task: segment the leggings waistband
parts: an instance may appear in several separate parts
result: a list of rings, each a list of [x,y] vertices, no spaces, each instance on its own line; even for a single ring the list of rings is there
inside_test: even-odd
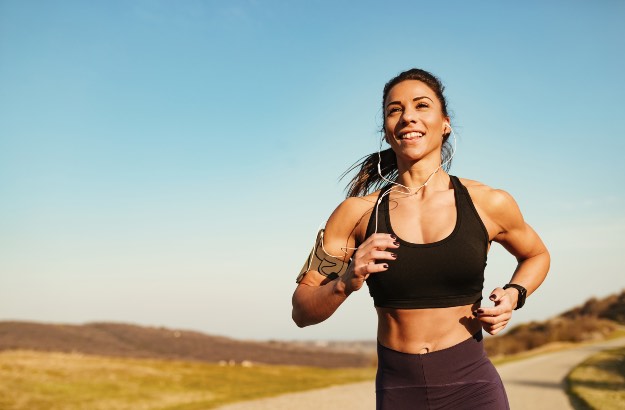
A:
[[[424,383],[444,384],[458,382],[463,382],[474,376],[475,370],[485,363],[492,366],[486,356],[483,345],[483,338],[481,331],[464,341],[451,347],[424,354],[416,354],[400,352],[384,346],[378,342],[378,374],[401,374],[403,378]]]

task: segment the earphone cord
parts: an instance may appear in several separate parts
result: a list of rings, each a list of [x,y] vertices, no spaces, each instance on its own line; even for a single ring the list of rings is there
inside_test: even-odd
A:
[[[380,140],[378,155],[379,160],[377,166],[378,174],[381,178],[383,180],[393,185],[398,186],[406,190],[407,192],[397,189],[392,186],[386,191],[381,193],[375,205],[375,228],[374,233],[378,233],[378,220],[379,206],[385,196],[389,195],[393,192],[398,192],[407,196],[412,195],[416,195],[422,188],[426,187],[435,174],[447,164],[451,161],[457,150],[457,137],[452,127],[448,124],[450,132],[454,139],[453,149],[450,156],[434,170],[423,184],[416,188],[411,188],[391,180],[384,177],[381,171],[381,156],[382,140]],[[323,252],[330,256],[338,259],[342,259],[342,257],[329,254],[324,247],[323,234],[322,231],[320,239]],[[358,248],[346,247],[340,247],[346,256],[348,250],[355,250]],[[312,253],[309,262],[309,268],[312,261]],[[318,232],[324,224],[324,223],[322,222],[319,227]],[[316,241],[313,247],[313,252],[316,245]],[[414,193],[411,190],[416,189]]]
[[[398,192],[407,195],[415,195],[423,188],[428,185],[428,184],[433,177],[442,167],[450,162],[455,154],[457,147],[457,137],[452,127],[449,124],[450,131],[454,138],[454,143],[452,152],[449,158],[444,161],[432,172],[423,184],[416,188],[411,188],[388,179],[383,176],[381,170],[381,157],[382,139],[380,143],[378,154],[379,159],[377,167],[379,176],[385,181],[397,186],[404,188],[407,192],[403,192],[392,187],[391,187],[386,191],[380,194],[379,198],[376,203],[375,218],[375,228],[374,233],[378,233],[378,216],[379,206],[385,196],[389,195],[393,192]],[[416,189],[414,193],[411,190]]]

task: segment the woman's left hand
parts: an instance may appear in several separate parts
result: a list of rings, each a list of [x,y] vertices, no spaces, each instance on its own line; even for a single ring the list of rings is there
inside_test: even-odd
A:
[[[474,313],[476,317],[480,320],[483,329],[491,335],[495,335],[505,328],[512,316],[512,311],[516,305],[517,302],[512,294],[501,288],[496,288],[491,294],[489,299],[495,303],[494,307],[479,307]]]

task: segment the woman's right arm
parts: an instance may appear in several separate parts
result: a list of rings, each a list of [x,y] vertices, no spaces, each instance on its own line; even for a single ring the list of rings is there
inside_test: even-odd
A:
[[[348,198],[333,212],[326,225],[323,244],[326,251],[331,255],[344,255],[343,260],[347,262],[354,255],[346,273],[332,281],[315,270],[310,270],[299,283],[293,295],[292,302],[293,306],[292,315],[293,320],[300,328],[319,323],[329,318],[351,293],[360,289],[369,275],[384,271],[388,268],[384,261],[394,259],[392,252],[386,250],[398,247],[397,241],[387,234],[376,234],[369,237],[359,246],[355,253],[353,249],[356,243],[356,234],[365,214],[371,209],[371,203],[360,198]]]

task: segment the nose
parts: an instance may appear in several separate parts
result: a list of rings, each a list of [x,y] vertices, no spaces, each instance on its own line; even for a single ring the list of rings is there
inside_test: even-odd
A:
[[[417,121],[417,114],[415,110],[410,107],[406,107],[402,112],[401,121],[404,124],[406,124]]]

